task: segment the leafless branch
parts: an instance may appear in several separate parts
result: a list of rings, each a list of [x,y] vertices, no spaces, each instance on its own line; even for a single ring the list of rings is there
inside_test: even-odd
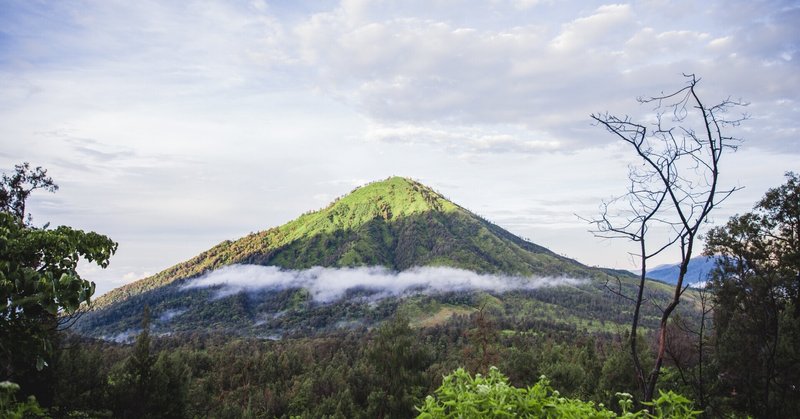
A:
[[[594,227],[593,234],[598,237],[627,239],[638,244],[641,271],[631,327],[631,349],[638,380],[642,388],[645,402],[651,400],[668,345],[667,326],[670,317],[689,287],[684,280],[694,249],[695,240],[715,207],[740,188],[718,189],[720,160],[726,151],[735,151],[740,140],[724,133],[725,128],[736,127],[748,118],[746,114],[726,119],[727,111],[747,104],[728,98],[713,106],[705,106],[696,89],[701,79],[692,74],[684,74],[687,83],[682,88],[656,96],[637,98],[640,104],[653,106],[655,121],[649,125],[636,122],[629,116],[618,117],[607,112],[590,116],[595,123],[629,145],[642,164],[629,167],[627,193],[602,203],[599,219],[588,220]],[[644,300],[648,259],[677,247],[680,258],[679,274],[670,300],[664,306],[654,297],[651,302],[662,313],[658,331],[658,348],[653,369],[646,375],[639,359],[636,344],[641,306]],[[667,238],[651,244],[651,228],[667,233]],[[618,278],[615,294],[621,293],[622,285]]]

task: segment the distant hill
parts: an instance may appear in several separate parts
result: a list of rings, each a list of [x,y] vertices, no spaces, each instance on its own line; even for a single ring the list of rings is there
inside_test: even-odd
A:
[[[693,284],[706,281],[710,272],[714,269],[716,262],[716,257],[699,256],[690,259],[687,272],[685,276],[685,283]],[[647,277],[652,279],[671,284],[676,284],[679,273],[679,264],[665,264],[658,266],[647,272]]]
[[[111,291],[96,300],[91,310],[78,320],[75,327],[81,333],[96,336],[124,336],[137,328],[144,304],[151,306],[157,329],[164,333],[206,330],[220,330],[258,336],[271,336],[374,324],[399,310],[405,311],[421,325],[434,323],[455,314],[468,314],[487,301],[511,317],[542,319],[574,328],[601,329],[627,322],[628,310],[615,295],[607,293],[607,283],[630,291],[635,275],[589,267],[520,238],[444,198],[441,194],[411,179],[394,177],[360,187],[320,211],[309,212],[286,224],[220,244],[188,260],[151,276]],[[428,288],[439,290],[397,299],[401,289],[423,291]],[[668,295],[668,288],[655,284],[654,293]],[[464,281],[479,283],[478,289],[465,286]],[[354,285],[345,291],[338,288],[341,283]],[[380,294],[378,287],[392,292]],[[377,271],[362,267],[381,267]]]

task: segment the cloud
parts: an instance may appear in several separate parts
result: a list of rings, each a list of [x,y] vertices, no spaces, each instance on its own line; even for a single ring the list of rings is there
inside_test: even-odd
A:
[[[370,141],[411,145],[435,145],[444,146],[460,152],[469,153],[535,153],[561,150],[564,145],[560,141],[548,138],[547,133],[538,133],[542,138],[531,138],[535,135],[527,130],[517,127],[474,127],[435,125],[421,126],[409,124],[397,124],[393,125],[374,125],[365,133],[365,138]]]
[[[141,329],[128,329],[124,331],[113,335],[105,335],[100,338],[106,341],[115,342],[121,344],[125,344],[132,343],[135,339],[141,332]]]
[[[525,15],[526,20],[515,20],[513,9],[524,4],[494,3],[494,20],[475,18],[458,20],[419,11],[393,15],[359,3],[358,7],[347,4],[328,12],[319,13],[293,27],[304,62],[317,70],[317,86],[383,125],[413,125],[425,129],[515,125],[563,144],[585,147],[613,141],[611,137],[591,135],[582,129],[589,113],[605,110],[642,117],[650,110],[638,107],[634,99],[682,87],[681,74],[694,72],[704,78],[702,97],[711,104],[733,95],[754,103],[749,113],[787,113],[774,107],[770,100],[793,97],[800,89],[796,60],[792,59],[798,48],[796,28],[788,22],[798,9],[776,5],[771,8],[746,6],[750,14],[732,14],[724,9],[737,9],[736,5],[647,3],[639,4],[602,4],[586,11],[579,9],[571,13],[547,3],[541,15]],[[775,130],[756,139],[760,147],[786,149],[788,135]],[[469,139],[459,135],[424,135],[440,146],[449,148]],[[492,153],[507,149],[503,147],[485,147],[479,152]],[[384,2],[380,7],[394,12],[395,2]],[[506,23],[502,25],[487,25],[487,21]],[[754,70],[762,76],[753,78]]]
[[[198,104],[213,102],[218,110],[237,107],[232,97],[251,97],[263,91],[312,89],[358,111],[376,125],[414,125],[422,129],[483,127],[486,131],[511,125],[536,136],[532,148],[548,148],[554,143],[585,147],[613,141],[613,137],[590,135],[584,129],[590,113],[608,109],[617,113],[642,114],[633,99],[681,86],[683,72],[695,72],[704,77],[704,97],[711,103],[731,95],[753,102],[752,114],[788,114],[773,102],[800,94],[797,53],[800,34],[795,23],[800,10],[789,3],[773,2],[766,6],[739,2],[733,5],[654,2],[635,4],[596,4],[578,8],[547,1],[499,1],[463,8],[455,15],[449,2],[394,1],[372,2],[347,0],[331,8],[251,3],[195,2],[171,4],[148,1],[129,3],[90,3],[80,8],[69,2],[58,3],[41,12],[34,6],[17,5],[4,21],[10,41],[0,55],[0,79],[9,81],[10,101],[19,102],[25,99],[63,94],[52,111],[80,126],[131,125],[159,128],[168,137],[231,138],[231,124],[209,126],[209,111],[197,114]],[[761,147],[786,149],[791,133],[771,129],[757,139]],[[106,134],[152,146],[152,130],[136,130],[129,134]],[[505,152],[516,147],[489,145],[472,149],[481,153]],[[457,134],[437,141],[439,147],[455,146],[465,138]],[[56,15],[65,25],[51,25],[39,16]],[[72,116],[88,109],[101,113],[92,118]],[[65,107],[74,97],[89,96],[92,100]],[[158,118],[161,114],[176,116],[168,126]],[[156,143],[164,148],[170,141]]]
[[[672,30],[660,32],[650,27],[644,27],[624,43],[625,50],[629,59],[640,59],[647,63],[658,62],[668,62],[692,55],[698,56],[721,51],[729,43],[726,37],[711,39],[709,33],[687,30]],[[712,48],[707,53],[706,48]]]
[[[306,288],[315,301],[325,303],[341,299],[348,291],[361,289],[373,292],[373,298],[382,298],[413,293],[438,293],[443,292],[477,290],[503,292],[519,289],[534,289],[544,287],[567,286],[578,286],[586,280],[569,278],[533,277],[516,277],[497,275],[485,275],[459,269],[440,267],[420,267],[400,272],[394,272],[382,267],[334,268],[315,267],[307,270],[285,270],[272,266],[244,265],[233,265],[214,271],[183,285],[183,289],[203,288],[220,286],[214,297],[220,298],[238,293],[272,289]]]
[[[597,44],[600,39],[607,36],[613,32],[618,28],[627,26],[633,20],[633,14],[631,6],[627,4],[614,4],[599,6],[592,15],[584,17],[578,18],[564,25],[561,33],[553,39],[551,46],[560,51],[571,51],[583,47],[591,47]]]
[[[542,4],[551,2],[551,0],[511,0],[511,3],[518,9],[523,10],[533,8]]]
[[[165,323],[170,322],[172,319],[185,313],[189,310],[185,308],[181,308],[179,309],[168,309],[161,313],[158,318],[158,322]]]

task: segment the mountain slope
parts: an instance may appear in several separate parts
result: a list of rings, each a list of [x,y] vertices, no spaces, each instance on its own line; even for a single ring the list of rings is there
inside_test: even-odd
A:
[[[415,181],[398,176],[357,189],[321,210],[307,213],[283,226],[252,234],[235,241],[225,241],[191,259],[152,276],[113,290],[97,299],[94,304],[97,309],[184,278],[194,277],[214,269],[237,263],[271,265],[294,269],[309,268],[313,266],[344,267],[382,265],[399,271],[416,266],[449,266],[485,273],[500,273],[526,275],[565,275],[587,277],[597,273],[574,261],[560,256],[540,246],[527,242],[449,201],[433,190]]]
[[[490,301],[506,321],[574,330],[608,331],[625,324],[631,312],[623,299],[607,291],[608,284],[621,291],[632,293],[635,275],[588,267],[522,239],[460,207],[424,185],[405,178],[394,177],[359,188],[321,210],[307,213],[288,223],[232,241],[226,241],[186,261],[157,274],[119,288],[97,299],[93,306],[74,326],[78,332],[99,337],[129,336],[138,326],[144,305],[150,305],[157,333],[212,331],[270,337],[354,327],[369,326],[401,311],[423,326],[445,320],[453,313],[468,314]],[[431,293],[392,294],[392,298],[384,298],[368,285],[351,288],[334,301],[319,301],[306,285],[294,283],[262,287],[277,276],[310,275],[311,267],[346,268],[383,265],[391,281],[399,281],[391,272],[414,272],[415,266],[457,268],[462,271],[435,271],[427,281],[448,281],[452,275],[498,274],[494,281],[513,281],[515,277],[573,278],[569,281],[551,280],[548,285],[517,288],[500,287]],[[219,269],[234,265],[271,266],[294,271],[242,269],[249,276],[237,278],[250,285],[230,291],[220,284],[196,287],[196,282],[227,271]],[[651,286],[653,300],[669,297],[669,286],[654,282]],[[644,327],[657,322],[658,312],[645,313]],[[357,270],[332,271],[334,275],[350,277],[364,274]]]

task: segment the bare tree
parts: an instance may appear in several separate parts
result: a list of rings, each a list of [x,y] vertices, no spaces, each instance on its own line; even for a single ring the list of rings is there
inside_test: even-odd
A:
[[[676,316],[670,324],[667,332],[666,353],[673,363],[683,384],[690,387],[694,393],[695,400],[702,411],[709,407],[710,380],[705,379],[714,372],[709,372],[709,352],[713,352],[712,343],[709,338],[713,333],[712,313],[714,309],[714,304],[710,290],[705,286],[697,289],[700,319],[693,319]]]
[[[668,321],[689,285],[684,286],[684,278],[701,228],[714,208],[737,189],[718,190],[719,162],[726,151],[735,151],[739,140],[724,133],[724,129],[739,125],[747,116],[743,114],[733,119],[727,119],[724,115],[733,107],[746,105],[740,101],[725,100],[713,106],[705,106],[697,94],[698,77],[686,74],[687,82],[686,86],[674,92],[637,100],[642,104],[654,106],[655,122],[650,126],[635,122],[628,116],[621,118],[607,113],[590,115],[596,122],[630,146],[640,162],[629,167],[629,186],[626,194],[602,204],[600,218],[591,221],[595,226],[595,236],[610,238],[623,238],[638,243],[638,253],[633,253],[640,263],[640,277],[635,295],[626,297],[635,305],[630,332],[630,347],[638,382],[645,402],[652,400],[665,355]],[[642,305],[645,301],[647,262],[663,252],[678,248],[679,273],[672,297],[661,309],[654,363],[649,372],[642,364],[637,349],[637,343]]]

